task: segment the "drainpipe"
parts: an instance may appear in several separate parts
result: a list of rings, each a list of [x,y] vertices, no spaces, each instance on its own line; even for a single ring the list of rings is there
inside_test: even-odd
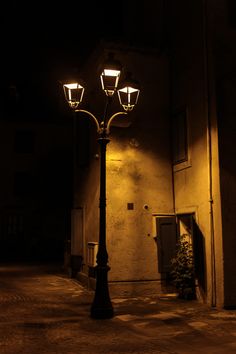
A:
[[[210,236],[211,246],[211,306],[216,308],[216,272],[215,249],[215,244],[214,221],[213,198],[212,168],[212,135],[211,131],[212,127],[211,116],[211,109],[210,111],[211,103],[211,92],[209,80],[209,54],[208,35],[207,0],[203,0],[203,41],[204,49],[203,47],[204,57],[205,95],[206,99],[207,128],[207,133],[208,155],[208,179],[209,183],[208,187],[209,209]]]
[[[169,128],[170,150],[171,172],[172,194],[172,198],[173,212],[175,215],[176,211],[175,189],[174,176],[173,160],[172,156],[173,148],[172,129],[172,125],[171,121],[173,113],[173,58],[173,54],[172,31],[173,33],[172,20],[171,1],[167,2],[166,0],[162,0],[163,19],[162,28],[162,37],[164,38],[163,47],[168,53],[169,67],[169,113],[168,111],[170,124]]]

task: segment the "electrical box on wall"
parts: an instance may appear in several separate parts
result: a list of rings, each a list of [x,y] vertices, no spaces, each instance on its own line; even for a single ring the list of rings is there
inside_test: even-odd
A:
[[[96,260],[98,249],[98,242],[88,242],[87,245],[87,265],[90,267],[95,267],[97,264]]]

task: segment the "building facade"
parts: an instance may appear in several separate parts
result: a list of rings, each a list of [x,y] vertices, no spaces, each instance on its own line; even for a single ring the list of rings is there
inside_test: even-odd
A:
[[[234,117],[235,77],[235,60],[236,12],[233,2],[220,0],[174,2],[170,0],[157,6],[163,14],[162,26],[156,26],[155,37],[156,47],[113,43],[107,44],[94,53],[84,70],[85,77],[89,78],[91,90],[87,95],[91,112],[101,116],[103,98],[96,93],[93,76],[98,75],[97,68],[108,51],[113,51],[118,59],[137,77],[141,84],[140,99],[136,108],[128,117],[117,118],[112,127],[107,152],[107,245],[110,265],[109,280],[110,290],[119,293],[151,293],[169,291],[166,281],[170,270],[170,261],[174,253],[179,234],[188,235],[193,244],[197,298],[213,306],[232,308],[236,306],[236,282],[233,270],[235,256],[235,172],[234,149],[235,123]],[[71,258],[78,259],[76,275],[93,287],[95,280],[94,266],[98,240],[99,218],[99,158],[95,127],[84,117],[77,116],[76,125],[74,202],[72,214]],[[149,33],[148,29],[142,28],[142,37]],[[118,106],[114,99],[113,109],[117,112]],[[141,3],[139,16],[146,6]]]

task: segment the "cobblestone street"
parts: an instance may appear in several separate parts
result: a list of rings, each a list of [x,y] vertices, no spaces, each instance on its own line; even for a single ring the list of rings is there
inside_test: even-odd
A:
[[[90,306],[93,299],[93,292],[84,288],[75,280],[69,278],[61,271],[59,267],[15,265],[1,265],[0,270],[0,354],[7,354],[56,354],[137,353],[154,353],[158,354],[165,353],[173,354],[182,353],[218,353],[227,354],[236,352],[236,311],[231,311],[211,309],[194,301],[185,302],[168,297],[118,298],[112,298],[115,314],[114,318],[107,320],[95,320],[90,318]]]

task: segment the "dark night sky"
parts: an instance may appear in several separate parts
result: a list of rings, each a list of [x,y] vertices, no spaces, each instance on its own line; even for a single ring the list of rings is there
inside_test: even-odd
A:
[[[100,37],[115,34],[118,19],[110,16],[113,11],[111,4],[107,0],[97,1],[66,1],[62,2],[58,1],[18,1],[14,0],[6,3],[1,9],[1,53],[2,61],[1,68],[2,86],[12,83],[17,84],[22,90],[36,92],[44,96],[44,100],[48,100],[54,85],[78,68]],[[111,24],[113,20],[113,31],[108,30]],[[36,85],[36,90],[30,88]]]
[[[4,6],[2,13],[1,28],[2,45],[5,49],[2,53],[7,64],[12,66],[15,71],[24,75],[24,69],[28,69],[31,72],[36,72],[41,69],[57,65],[72,60],[74,56],[80,57],[85,51],[89,49],[99,36],[105,34],[105,28],[108,23],[104,6],[105,2],[101,1],[92,3],[79,1],[56,2],[55,1],[29,1],[25,2],[13,1]]]
[[[66,213],[71,206],[72,166],[72,155],[69,144],[64,141],[60,148],[57,143],[53,146],[53,136],[51,136],[52,142],[49,147],[47,139],[43,149],[37,148],[34,153],[25,157],[20,154],[11,154],[15,147],[11,145],[14,141],[18,127],[29,127],[23,123],[30,121],[29,130],[31,130],[31,122],[60,123],[67,124],[65,132],[67,139],[71,139],[71,132],[70,128],[73,122],[71,111],[65,101],[62,86],[58,83],[75,71],[87,57],[99,38],[115,33],[118,29],[117,22],[118,18],[108,16],[113,10],[113,3],[109,4],[109,8],[105,11],[105,5],[108,1],[102,0],[89,2],[75,1],[33,0],[29,1],[19,0],[6,0],[5,5],[1,4],[0,13],[0,44],[1,52],[0,75],[0,120],[13,123],[8,145],[3,138],[2,144],[10,148],[6,150],[5,155],[10,151],[8,160],[12,162],[11,172],[8,171],[10,164],[5,166],[7,173],[11,173],[9,191],[16,200],[17,209],[21,205],[26,206],[26,211],[32,203],[33,222],[22,207],[27,225],[26,229],[33,232],[35,228],[39,228],[37,247],[29,252],[30,257],[41,256],[41,236],[47,237],[46,227],[49,219],[45,216],[44,207],[49,207],[49,214],[60,229],[58,236],[60,252],[64,246],[60,241],[65,238],[63,228],[68,228],[69,222],[64,224],[62,216],[57,214],[58,208],[66,208]],[[20,237],[15,246],[17,257],[20,249],[24,250],[23,254],[28,254],[27,248],[31,247],[26,234],[25,238],[26,242],[19,245]],[[55,243],[50,240],[46,242],[50,251],[46,252],[46,244],[43,244],[43,253],[50,254],[50,260],[55,252]],[[41,129],[36,140],[42,147],[43,139]],[[14,186],[21,190],[24,196],[15,195]],[[38,216],[43,219],[42,224],[33,225]],[[2,247],[7,256],[16,256],[11,248],[8,255],[6,250]],[[29,194],[25,196],[32,187],[32,196],[28,203]],[[12,199],[2,202],[11,205]],[[110,29],[111,21],[114,21],[112,32]],[[2,124],[1,129],[10,126]],[[46,123],[43,127],[45,132],[47,128]],[[6,175],[2,173],[2,182]]]

